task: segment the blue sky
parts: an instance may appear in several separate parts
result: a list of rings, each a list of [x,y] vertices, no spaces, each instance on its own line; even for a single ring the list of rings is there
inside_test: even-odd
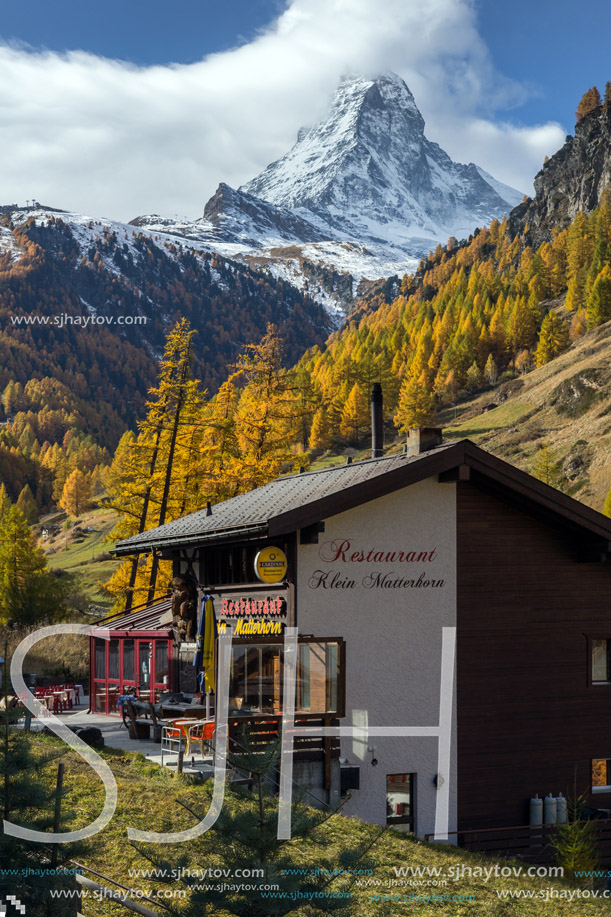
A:
[[[0,36],[5,42],[15,40],[56,51],[85,50],[101,56],[121,59],[139,64],[194,63],[210,53],[226,50],[252,39],[260,29],[271,23],[285,5],[279,0],[176,0],[171,5],[160,0],[107,0],[98,4],[74,0],[28,0],[28,4],[4,4],[0,16]],[[611,32],[611,4],[606,0],[511,0],[480,0],[476,4],[480,32],[498,69],[506,76],[527,84],[532,95],[510,115],[522,123],[555,119],[571,129],[574,110],[583,91],[597,83],[602,92],[606,80],[611,78],[609,39]]]
[[[475,161],[501,180],[527,193],[545,154],[551,155],[573,129],[575,108],[583,92],[595,83],[604,87],[611,20],[611,4],[602,0],[511,0],[269,0],[146,0],[108,0],[98,4],[76,0],[31,0],[26,4],[2,4],[0,14],[0,130],[3,141],[0,199],[9,203],[35,197],[50,205],[124,219],[146,212],[197,217],[220,180],[237,187],[291,147],[299,127],[322,117],[342,72],[393,70],[406,79],[426,120],[426,133],[459,161]]]

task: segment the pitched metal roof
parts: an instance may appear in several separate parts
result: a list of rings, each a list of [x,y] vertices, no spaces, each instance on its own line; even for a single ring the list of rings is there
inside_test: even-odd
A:
[[[170,629],[170,624],[161,624],[161,619],[172,607],[172,598],[168,597],[148,606],[146,605],[136,607],[126,614],[119,616],[111,616],[96,622],[96,626],[105,630],[126,631],[166,631]]]
[[[274,537],[292,532],[340,512],[426,478],[466,464],[480,480],[488,479],[529,503],[561,518],[569,525],[588,528],[596,537],[611,540],[611,520],[481,449],[468,440],[445,443],[415,456],[402,453],[279,478],[257,489],[215,505],[210,516],[205,509],[117,543],[114,552],[119,555],[225,540],[235,540],[257,535]]]
[[[430,456],[448,451],[454,445],[448,442],[425,453],[411,456],[403,453],[329,468],[281,477],[252,491],[235,497],[214,506],[210,515],[203,509],[157,528],[118,542],[115,548],[116,554],[133,553],[136,548],[147,549],[152,547],[192,541],[199,535],[203,541],[226,537],[229,533],[252,534],[266,530],[272,519],[330,497],[394,471],[415,465]]]

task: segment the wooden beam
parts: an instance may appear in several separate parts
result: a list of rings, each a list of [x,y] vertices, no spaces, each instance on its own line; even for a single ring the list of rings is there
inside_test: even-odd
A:
[[[470,481],[471,477],[471,470],[469,466],[465,464],[461,464],[453,468],[439,473],[438,478],[439,483],[454,483],[460,481]]]

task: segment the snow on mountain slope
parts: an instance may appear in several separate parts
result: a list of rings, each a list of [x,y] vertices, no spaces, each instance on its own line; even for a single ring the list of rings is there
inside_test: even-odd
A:
[[[460,239],[496,218],[502,218],[523,196],[494,178],[477,165],[455,163],[437,144],[426,139],[424,120],[406,83],[393,73],[373,78],[353,77],[344,80],[335,93],[328,116],[313,127],[300,129],[294,148],[237,191],[222,182],[198,221],[181,223],[156,216],[138,218],[132,222],[148,232],[163,232],[182,237],[211,250],[264,269],[307,292],[337,315],[337,308],[347,312],[361,280],[414,272],[421,257],[453,235]]]
[[[266,271],[318,299],[338,321],[351,306],[360,281],[414,272],[420,258],[452,236],[465,239],[474,229],[506,214],[521,198],[520,193],[497,181],[477,165],[455,163],[437,144],[426,139],[424,120],[406,83],[393,73],[372,78],[352,77],[344,80],[335,93],[328,116],[312,127],[300,129],[294,148],[237,191],[222,182],[206,205],[202,217],[194,221],[170,219],[155,214],[138,217],[128,225],[62,213],[85,252],[90,237],[114,233],[131,252],[136,232],[156,238],[170,252],[173,245],[183,245],[201,257],[212,252]],[[28,212],[27,218],[46,220],[44,208],[38,213]],[[109,256],[106,268],[116,274],[120,270]],[[0,248],[8,251],[10,234],[0,241]]]
[[[385,245],[422,256],[437,242],[445,242],[450,235],[462,237],[496,217],[502,217],[522,196],[495,180],[476,165],[456,163],[424,134],[424,121],[405,82],[393,73],[370,79],[358,77],[345,80],[336,91],[328,117],[310,129],[300,131],[297,142],[288,153],[239,190],[292,211],[334,237]]]

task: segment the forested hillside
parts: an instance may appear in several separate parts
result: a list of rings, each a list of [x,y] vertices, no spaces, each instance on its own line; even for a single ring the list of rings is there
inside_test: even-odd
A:
[[[580,212],[570,227],[534,249],[520,237],[511,238],[506,221],[492,223],[463,246],[451,241],[447,248],[437,247],[415,276],[404,278],[400,296],[331,337],[325,348],[315,347],[306,354],[299,365],[310,377],[320,401],[312,445],[325,449],[336,437],[357,438],[367,423],[367,394],[371,380],[383,381],[386,417],[398,430],[433,421],[440,408],[474,392],[553,360],[586,332],[611,318],[611,198],[608,193],[600,206],[588,216]]]
[[[0,475],[14,501],[27,485],[40,513],[60,498],[67,474],[77,468],[88,475],[107,461],[123,432],[143,414],[147,392],[156,379],[156,366],[169,331],[178,316],[187,316],[199,336],[193,354],[193,370],[211,394],[223,382],[244,345],[262,338],[269,322],[275,322],[282,331],[287,362],[294,362],[311,343],[324,341],[330,326],[324,309],[288,285],[217,256],[161,239],[154,240],[130,227],[91,221],[83,226],[63,219],[58,212],[5,211],[0,218]]]

